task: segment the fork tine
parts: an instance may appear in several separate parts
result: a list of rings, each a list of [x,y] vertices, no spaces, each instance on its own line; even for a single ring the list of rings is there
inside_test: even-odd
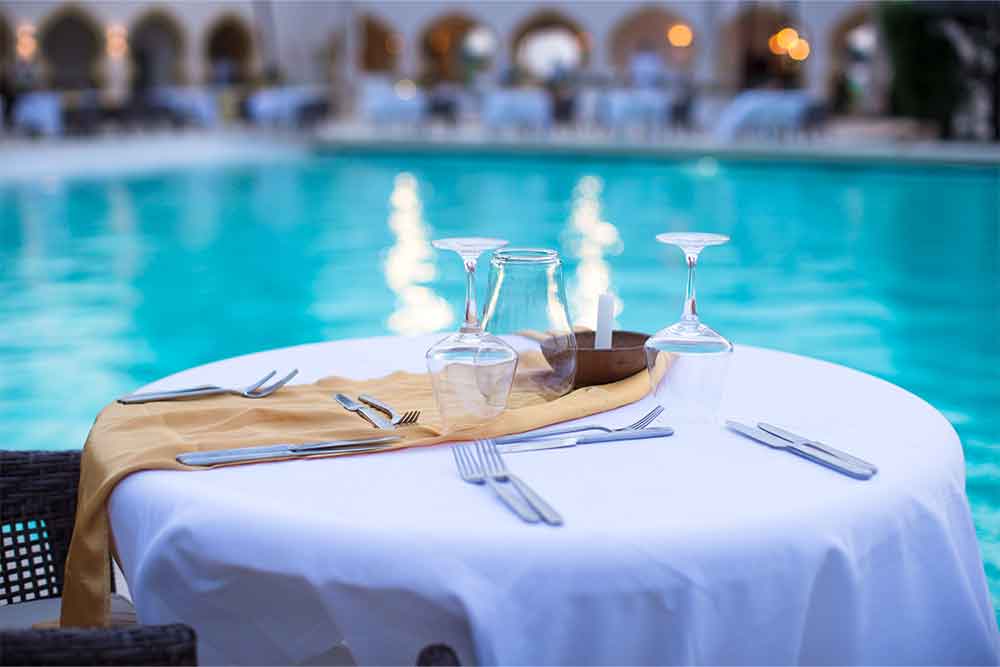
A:
[[[409,413],[410,416],[406,423],[417,423],[419,419],[421,412],[418,410],[414,410]]]
[[[265,387],[257,392],[257,397],[262,397],[270,395],[283,386],[298,374],[298,369],[293,369],[290,373],[270,386]]]
[[[475,445],[476,451],[481,469],[484,475],[495,476],[491,462],[486,454],[484,445],[482,440],[476,440]]]
[[[658,405],[645,415],[627,428],[632,429],[643,429],[655,420],[663,411],[663,407]]]
[[[495,443],[491,440],[482,441],[485,449],[493,463],[493,469],[497,471],[500,475],[505,475],[508,471],[505,463],[500,455]]]
[[[459,453],[459,446],[456,445],[451,448],[452,453],[459,473],[462,478],[466,480],[467,476],[464,469],[463,462]]]
[[[460,445],[456,447],[458,459],[461,461],[462,473],[468,482],[479,476],[479,472],[472,456],[469,445]]]
[[[252,393],[262,386],[266,382],[276,374],[277,370],[273,370],[268,374],[263,377],[263,378],[253,385],[249,387],[244,391],[247,393]]]

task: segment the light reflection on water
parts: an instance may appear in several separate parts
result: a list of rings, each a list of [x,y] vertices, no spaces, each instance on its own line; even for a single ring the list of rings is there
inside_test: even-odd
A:
[[[604,184],[598,176],[587,175],[580,178],[573,192],[572,208],[563,242],[571,256],[578,259],[577,268],[569,281],[568,296],[575,325],[596,329],[599,296],[612,291],[611,268],[605,256],[622,254],[624,247],[616,227],[602,218],[600,196]],[[622,300],[616,295],[615,315],[620,314],[624,307]]]
[[[390,332],[403,335],[415,335],[444,329],[453,323],[454,317],[451,306],[430,287],[423,284],[433,281],[436,276],[433,249],[429,242],[427,225],[423,222],[417,181],[412,174],[403,172],[396,176],[392,192],[389,197],[390,211],[388,226],[395,238],[395,244],[387,251],[383,266],[386,283],[396,296],[396,307],[385,322]]]

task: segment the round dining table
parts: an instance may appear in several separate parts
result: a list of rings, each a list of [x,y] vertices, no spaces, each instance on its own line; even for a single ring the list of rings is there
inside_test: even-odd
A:
[[[674,436],[507,454],[508,466],[564,515],[565,525],[525,524],[484,487],[461,482],[448,444],[381,454],[265,463],[194,471],[143,471],[124,478],[108,501],[113,538],[141,623],[187,622],[197,631],[201,664],[414,664],[419,650],[433,643],[450,646],[463,664],[998,664],[997,624],[967,499],[961,443],[950,423],[929,404],[893,384],[832,363],[755,347],[735,347],[721,415],[748,423],[771,422],[874,462],[880,471],[870,480],[857,480],[714,425],[676,426]],[[280,349],[220,361],[172,375],[146,387],[162,390],[205,383],[245,386],[271,369],[299,368],[298,383],[329,376],[376,377],[397,370],[424,371],[424,352],[439,336],[352,339]],[[650,397],[587,420],[610,426],[627,425],[655,406]],[[669,405],[654,425],[671,425]]]

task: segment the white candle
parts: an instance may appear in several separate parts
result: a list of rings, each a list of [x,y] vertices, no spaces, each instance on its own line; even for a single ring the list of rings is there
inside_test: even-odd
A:
[[[615,301],[614,296],[610,293],[605,293],[599,296],[597,326],[595,338],[595,349],[610,349],[612,346],[612,333],[614,318],[614,307]]]

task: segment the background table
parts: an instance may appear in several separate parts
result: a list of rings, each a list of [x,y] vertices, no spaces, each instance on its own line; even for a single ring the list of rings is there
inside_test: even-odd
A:
[[[454,646],[464,664],[707,663],[996,664],[999,638],[964,489],[964,467],[960,443],[950,424],[927,403],[893,385],[843,367],[773,351],[737,346],[723,414],[748,421],[765,420],[830,442],[878,464],[881,473],[862,483],[717,428],[688,428],[666,438],[509,455],[509,464],[565,515],[564,528],[523,525],[482,488],[459,482],[447,446],[361,457],[263,464],[199,472],[151,471],[128,476],[115,490],[109,503],[113,531],[140,618],[145,623],[187,622],[197,629],[202,663],[287,664],[328,660],[343,637],[360,663],[412,664],[419,649],[434,641]],[[423,353],[435,337],[353,340],[283,349],[232,359],[179,373],[149,387],[168,388],[206,382],[246,385],[267,370],[299,367],[303,383],[328,375],[377,376],[396,369],[423,370]],[[627,424],[651,407],[648,400],[599,416],[607,425]]]

